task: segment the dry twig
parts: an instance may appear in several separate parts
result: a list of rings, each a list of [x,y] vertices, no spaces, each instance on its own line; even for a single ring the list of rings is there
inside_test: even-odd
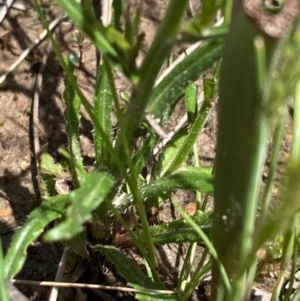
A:
[[[111,286],[94,284],[74,283],[57,282],[43,281],[42,282],[36,281],[21,280],[17,279],[12,279],[11,282],[17,284],[27,285],[48,286],[75,288],[79,288],[98,289],[106,290],[121,291],[126,292],[141,293],[145,293],[155,295],[157,294],[176,295],[178,294],[178,292],[170,290],[165,290],[145,289],[139,288],[141,289],[137,289],[126,287]]]

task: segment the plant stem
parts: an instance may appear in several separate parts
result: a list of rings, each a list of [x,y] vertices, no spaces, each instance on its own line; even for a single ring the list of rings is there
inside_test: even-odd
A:
[[[215,207],[213,229],[213,241],[219,257],[227,272],[232,282],[232,297],[225,290],[225,300],[242,300],[246,285],[245,280],[245,270],[240,270],[243,262],[251,251],[252,243],[250,238],[253,232],[262,169],[265,157],[268,134],[268,120],[262,109],[263,93],[257,72],[254,40],[256,36],[262,35],[267,60],[265,64],[269,66],[277,41],[270,38],[262,33],[248,18],[242,10],[233,21],[224,52],[219,85],[219,104],[217,150],[215,165]],[[224,287],[217,268],[214,263],[213,269],[212,300],[216,300],[220,288]],[[241,276],[235,282],[237,275]]]

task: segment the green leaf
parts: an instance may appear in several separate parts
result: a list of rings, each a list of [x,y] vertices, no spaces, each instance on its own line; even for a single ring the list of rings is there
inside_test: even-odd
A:
[[[213,178],[211,174],[211,168],[189,167],[184,167],[179,169],[176,173],[164,177],[158,180],[154,180],[148,184],[141,186],[140,191],[141,191],[141,195],[147,206],[147,201],[152,198],[160,196],[166,196],[175,189],[190,189],[197,190],[203,193],[209,193],[213,192]],[[133,199],[131,195],[126,195],[119,201],[118,210],[122,211],[129,207],[133,203]]]
[[[55,177],[64,178],[64,172],[63,168],[61,164],[55,163],[53,158],[49,153],[45,152],[43,152],[41,156],[41,158],[40,169],[42,174],[47,174],[55,176]]]
[[[52,221],[60,217],[64,214],[66,208],[69,203],[69,195],[61,195],[52,198],[43,203],[43,204],[30,213],[28,219],[22,227],[13,236],[11,245],[5,257],[3,269],[5,278],[9,279],[15,276],[21,269],[25,261],[26,257],[26,251],[28,246],[40,236],[46,226]]]
[[[188,132],[187,128],[182,128],[176,133],[160,155],[157,163],[155,167],[155,173],[157,177],[162,177],[169,170],[172,163],[174,159],[177,155],[181,147],[185,140],[188,133]]]
[[[155,226],[150,228],[151,236],[154,244],[181,243],[188,242],[192,243],[193,242],[198,242],[201,240],[199,235],[192,226],[188,225],[185,219],[182,218],[175,221],[162,225]],[[212,220],[211,216],[200,211],[190,218],[203,230],[206,235],[209,235],[212,227]]]
[[[197,102],[198,86],[194,84],[192,84],[188,86],[185,93],[185,102],[187,113],[188,118],[188,122],[189,124],[193,123],[197,115],[198,110],[197,107]]]
[[[142,186],[141,191],[142,193],[147,194],[152,190],[152,194],[157,191],[170,191],[176,188],[187,189],[195,189],[203,193],[209,193],[213,192],[212,177],[211,172],[211,168],[190,167],[186,166],[181,168],[175,173],[169,176],[164,177],[147,185],[146,184],[147,188]]]
[[[109,82],[108,76],[102,61],[99,66],[98,73],[97,72],[96,92],[94,102],[94,107],[95,115],[107,136],[112,143],[112,134],[111,136],[112,128],[111,119],[112,103],[113,97],[111,89]],[[96,166],[98,167],[105,164],[109,160],[108,153],[105,142],[103,141],[103,137],[99,131],[95,127],[94,134],[94,140],[95,156]]]
[[[116,267],[119,273],[125,278],[129,285],[137,289],[143,288],[152,289],[163,290],[167,288],[161,283],[156,283],[152,281],[149,277],[142,273],[140,269],[136,263],[128,259],[124,253],[118,249],[112,246],[104,246],[98,245],[94,247],[94,249],[104,254]],[[149,294],[136,293],[136,298],[141,301],[152,300],[156,301],[171,300],[178,300],[177,296],[173,295],[161,294]]]
[[[151,95],[149,103],[146,110],[157,118],[161,117],[164,111],[168,110],[168,107],[172,105],[177,99],[183,95],[185,90],[189,84],[197,79],[204,71],[213,66],[213,64],[219,60],[221,56],[223,48],[223,41],[222,39],[203,44],[189,55],[181,62],[156,86]]]
[[[201,130],[204,125],[210,109],[211,107],[211,102],[209,101],[204,101],[198,113],[196,118],[184,140],[181,145],[176,154],[169,163],[168,170],[167,168],[166,173],[172,173],[176,171],[182,164],[185,161],[189,154],[191,149],[196,141],[197,138],[200,133]]]
[[[81,155],[81,150],[79,134],[79,129],[80,121],[81,117],[79,113],[81,105],[81,101],[80,98],[73,87],[67,75],[64,80],[65,85],[65,89],[63,95],[63,101],[67,107],[64,112],[64,116],[66,120],[66,132],[68,137],[69,143],[69,150],[72,157],[70,161],[72,169],[72,177],[76,188],[79,187],[86,173],[83,166],[83,159]],[[69,69],[73,74],[75,66],[70,61],[66,60],[66,63]]]
[[[106,197],[111,191],[115,183],[114,177],[106,170],[91,172],[86,178],[85,181],[81,187],[73,192],[69,195],[71,203],[66,212],[67,219],[46,233],[44,238],[48,241],[55,241],[63,239],[69,239],[84,230],[82,224],[91,218],[91,214],[100,204],[104,202]]]
[[[56,182],[55,177],[51,175],[47,174],[42,174],[42,179],[40,185],[41,192],[42,194],[42,198],[45,200],[49,199],[52,196],[56,196],[57,194],[56,187],[55,189]]]

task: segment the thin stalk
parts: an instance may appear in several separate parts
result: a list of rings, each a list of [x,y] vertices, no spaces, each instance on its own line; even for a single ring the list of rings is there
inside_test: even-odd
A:
[[[130,210],[131,219],[133,220],[134,228],[135,228],[136,236],[139,241],[142,241],[141,230],[139,226],[139,223],[137,218],[133,207],[131,207]]]
[[[201,280],[211,269],[212,264],[210,260],[204,267],[204,263],[208,255],[208,250],[209,249],[205,248],[200,261],[190,281],[186,286],[184,290],[180,296],[180,300],[184,300],[182,301],[188,300],[189,296],[194,292],[196,288],[199,284]]]
[[[121,128],[123,125],[122,112],[120,106],[118,97],[114,81],[112,69],[106,57],[104,55],[103,58],[103,63],[107,74],[108,80],[111,90],[115,108],[116,112],[116,116]]]
[[[203,78],[204,96],[204,101],[211,101],[215,100],[218,94],[218,89],[217,85],[219,81],[220,73],[221,61],[219,61],[214,71],[213,78],[205,77]],[[202,204],[200,202],[198,209],[200,210],[205,211],[209,196],[209,194],[205,194]],[[214,170],[215,168],[213,164],[212,173],[213,174],[214,174]],[[199,160],[198,154],[197,156],[197,160]]]
[[[178,203],[178,202],[173,199],[172,201],[176,209],[189,225],[193,227],[194,229],[198,234],[203,242],[206,246],[210,252],[212,257],[215,261],[217,265],[220,276],[222,279],[224,283],[224,287],[225,289],[228,294],[231,290],[231,284],[228,277],[225,269],[221,261],[220,260],[215,248],[211,241],[199,226],[183,211]]]
[[[253,264],[254,260],[256,262],[256,257],[254,256],[251,258],[250,256],[249,260],[250,264],[248,266],[247,264],[248,270],[246,281],[246,283],[252,284],[254,282],[257,271],[257,265],[258,264]],[[249,285],[246,289],[245,298],[250,300],[251,299],[252,285]]]
[[[293,293],[293,287],[295,279],[295,275],[297,266],[298,248],[298,239],[297,235],[295,235],[294,240],[294,245],[292,259],[292,267],[290,272],[289,285],[287,290],[282,301],[286,301],[291,300],[291,296]],[[299,225],[299,218],[298,216],[298,220],[297,225]],[[298,227],[298,234],[299,232],[299,226]]]
[[[233,0],[225,0],[225,3],[223,11],[224,19],[224,23],[225,25],[229,25],[231,23],[232,13]]]
[[[179,30],[179,26],[185,12],[188,0],[172,0],[169,6],[163,21],[160,26],[152,45],[147,54],[139,71],[140,80],[136,88],[129,101],[124,118],[124,127],[120,129],[119,135],[118,135],[115,148],[121,156],[123,151],[119,152],[123,147],[123,137],[125,137],[131,150],[133,142],[134,133],[138,128],[144,117],[145,111],[149,101],[156,78],[166,58],[169,54],[175,41],[175,38]]]
[[[267,217],[269,213],[270,204],[272,193],[272,188],[274,187],[274,183],[276,175],[276,170],[279,157],[280,153],[280,150],[282,139],[284,132],[286,117],[286,115],[279,120],[279,124],[277,126],[275,130],[274,137],[273,139],[274,143],[271,157],[267,182],[265,187],[264,196],[261,212],[260,221],[261,225],[265,224]]]
[[[180,275],[179,280],[177,286],[177,290],[180,291],[184,291],[186,285],[189,280],[191,271],[192,264],[194,260],[197,247],[197,243],[193,243],[189,245],[189,246],[184,262]],[[197,167],[199,167],[199,165],[198,148],[196,142],[193,147],[193,155],[195,163],[193,164]],[[198,191],[196,191],[196,210],[199,210],[201,203],[201,193]]]
[[[209,194],[205,194],[204,199],[201,205],[200,209],[201,211],[205,211],[206,207],[208,202]],[[213,174],[213,171],[212,172]]]
[[[282,286],[285,280],[286,273],[286,269],[292,255],[293,249],[293,245],[295,241],[295,230],[294,223],[295,225],[295,220],[294,218],[294,222],[290,230],[285,234],[284,239],[283,253],[282,255],[280,273],[276,282],[275,286],[273,290],[271,300],[269,301],[274,301],[278,300],[280,294],[282,289]]]
[[[193,147],[194,164],[196,167],[200,167],[199,157],[198,148],[197,144],[195,143]],[[200,210],[201,206],[201,193],[200,191],[196,191],[196,210]]]
[[[180,275],[179,280],[177,284],[177,290],[180,291],[184,291],[185,288],[187,283],[190,279],[190,273],[196,250],[197,246],[197,243],[193,243],[191,244],[190,244],[184,260],[184,262]]]
[[[145,243],[148,251],[149,257],[152,263],[151,267],[153,266],[157,269],[157,261],[153,243],[152,242],[152,238],[150,234],[149,226],[144,205],[140,193],[133,163],[131,157],[128,142],[125,137],[124,132],[119,134],[121,139],[122,139],[123,149],[125,155],[125,159],[130,171],[130,175],[127,180],[127,181],[136,204],[137,209],[140,219],[142,226],[143,232],[145,239]],[[119,105],[115,87],[112,74],[111,69],[108,63],[104,60],[105,67],[107,72],[108,79],[110,84],[113,98],[119,123],[121,130],[124,126],[125,121],[122,117]],[[159,278],[154,280],[159,282]],[[154,277],[156,275],[153,270]]]

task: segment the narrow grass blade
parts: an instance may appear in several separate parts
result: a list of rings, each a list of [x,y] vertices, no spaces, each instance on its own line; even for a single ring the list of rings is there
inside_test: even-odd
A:
[[[191,124],[193,123],[197,115],[198,110],[197,107],[197,102],[198,86],[194,84],[192,84],[188,86],[185,93],[185,103],[188,119],[188,123]]]
[[[206,43],[200,46],[189,55],[181,62],[160,82],[158,86],[153,89],[149,103],[146,110],[158,118],[162,116],[163,112],[167,111],[170,106],[183,95],[185,90],[191,82],[195,81],[203,72],[214,65],[220,58],[222,53],[224,41],[222,39]]]
[[[186,289],[188,282],[190,282],[192,276],[191,271],[193,262],[194,262],[198,245],[195,241],[195,243],[190,243],[185,257],[184,263],[180,272],[179,278],[177,284],[177,290],[182,291]],[[197,277],[197,276],[199,272],[203,267],[206,254],[205,249],[203,253],[202,251],[201,259],[199,262],[195,271],[195,273],[193,273],[193,278]],[[193,146],[193,152],[194,164],[195,168],[200,166],[199,161],[199,156],[197,144],[196,142]],[[196,210],[199,211],[201,207],[201,193],[198,191],[196,191]],[[204,195],[207,199],[208,194]],[[196,112],[198,111],[197,109]]]
[[[177,201],[175,202],[173,199],[173,203],[176,209],[189,225],[194,228],[194,229],[198,234],[201,238],[201,239],[204,243],[210,252],[217,265],[220,276],[224,282],[225,289],[229,292],[231,291],[231,284],[227,274],[224,266],[220,260],[220,257],[211,241],[201,228],[193,221],[191,217],[182,210]]]
[[[294,219],[294,222],[292,227],[287,232],[284,237],[283,247],[282,252],[281,264],[280,265],[281,269],[274,287],[270,301],[274,301],[279,300],[280,295],[282,292],[282,286],[283,286],[286,279],[287,268],[293,253],[294,247],[295,239],[300,234],[296,232],[296,227],[295,221],[299,222],[299,219]]]
[[[180,144],[179,150],[178,148],[176,154],[176,155],[172,157],[171,156],[171,160],[168,162],[168,166],[165,172],[166,174],[170,173],[174,173],[182,164],[185,161],[189,154],[202,128],[203,127],[211,107],[211,102],[210,100],[208,101],[204,101],[199,111],[195,120],[187,134],[184,138]],[[164,155],[163,153],[162,156]]]
[[[71,203],[66,212],[66,220],[57,225],[57,226],[46,233],[44,237],[47,241],[55,241],[63,239],[70,239],[84,230],[82,224],[86,221],[91,218],[91,214],[105,199],[111,191],[115,183],[114,177],[108,171],[94,171],[87,176],[83,185],[78,189],[72,192],[69,196]]]
[[[270,212],[270,206],[272,194],[272,189],[273,189],[276,177],[276,171],[278,166],[278,162],[280,153],[281,145],[284,133],[285,126],[286,122],[286,116],[283,116],[283,117],[280,121],[275,130],[273,138],[273,147],[271,156],[270,160],[269,171],[267,180],[264,192],[264,196],[263,201],[261,212],[260,221],[261,224],[265,224],[268,216]]]
[[[111,88],[104,65],[100,62],[99,69],[97,74],[96,91],[94,102],[94,109],[95,115],[103,129],[111,143],[112,141],[112,127],[111,120],[112,104],[113,98]],[[97,167],[106,165],[105,162],[109,162],[110,157],[108,152],[104,141],[100,132],[95,127],[94,134],[94,139],[95,157],[96,165]],[[104,59],[102,56],[102,60]]]
[[[173,174],[151,182],[140,187],[140,191],[146,207],[149,207],[148,201],[155,197],[166,197],[172,190],[177,189],[190,189],[197,190],[204,193],[213,193],[213,179],[211,173],[211,168],[181,167],[177,172]],[[127,195],[123,199],[119,200],[119,204],[116,205],[119,211],[123,211],[134,203],[131,195]]]
[[[73,160],[70,161],[72,169],[72,176],[74,183],[75,187],[78,188],[83,180],[86,173],[83,166],[83,160],[81,154],[81,150],[79,134],[80,117],[79,110],[80,112],[81,102],[80,98],[77,94],[67,76],[66,76],[64,81],[65,83],[65,89],[63,95],[63,100],[66,106],[66,108],[64,112],[64,116],[66,120],[66,130],[69,142],[69,150]],[[69,68],[70,72],[74,73],[74,65],[70,61],[66,60],[67,67]]]
[[[8,290],[7,283],[7,279],[8,278],[4,277],[4,268],[3,270],[4,265],[3,250],[2,245],[2,241],[0,236],[0,266],[2,267],[0,270],[0,300],[4,301],[8,301],[10,300]]]
[[[126,255],[121,251],[114,247],[110,246],[102,246],[98,245],[93,248],[97,251],[99,251],[105,255],[116,267],[119,273],[125,278],[129,285],[135,288],[144,288],[162,290],[166,287],[161,283],[156,283],[152,281],[149,277],[142,273],[142,272],[136,263],[128,259]],[[178,300],[177,295],[169,295],[160,293],[156,295],[157,294],[147,294],[137,293],[136,298],[141,301],[145,301],[149,300],[160,301],[168,300],[172,301]]]
[[[171,140],[164,149],[162,153],[160,155],[157,163],[155,167],[155,173],[156,177],[160,178],[165,174],[166,174],[172,164],[183,144],[188,134],[188,129],[186,128],[182,128],[173,136]]]
[[[202,255],[202,257],[197,267],[192,276],[190,281],[189,281],[184,289],[184,290],[180,295],[180,300],[183,301],[187,300],[188,298],[195,290],[199,285],[203,279],[211,270],[212,264],[211,260],[204,264],[204,260],[205,262],[208,254],[207,249],[205,249]]]
[[[138,150],[134,156],[132,160],[134,167],[136,176],[137,175],[141,172],[141,171],[145,165],[150,156],[157,141],[157,137],[151,133],[146,139],[143,144]]]
[[[293,289],[294,285],[296,276],[297,269],[298,269],[297,265],[299,250],[298,237],[295,238],[295,239],[293,247],[293,252],[291,266],[289,282],[285,287],[285,290],[284,295],[282,299],[284,301],[293,300],[292,296],[295,295],[294,288]],[[298,216],[298,222],[297,231],[299,234],[299,218]]]
[[[27,220],[23,226],[13,236],[11,245],[4,259],[3,272],[5,278],[10,279],[16,275],[21,269],[25,261],[26,257],[26,251],[29,245],[39,237],[43,232],[45,227],[52,221],[60,217],[64,214],[66,208],[69,204],[69,195],[59,195],[61,196],[54,197],[48,200],[31,212]]]

